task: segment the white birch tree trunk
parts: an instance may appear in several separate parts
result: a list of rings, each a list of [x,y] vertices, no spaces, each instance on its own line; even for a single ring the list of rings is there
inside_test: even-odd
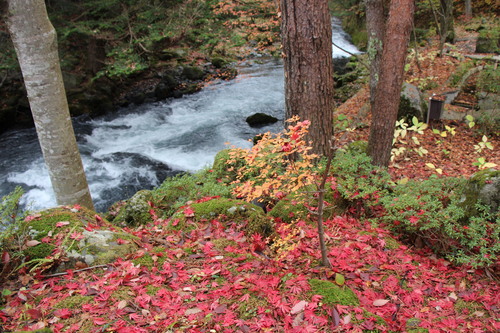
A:
[[[71,121],[59,61],[56,32],[48,18],[44,0],[7,0],[8,7],[7,24],[17,55],[22,72],[40,144],[56,198],[58,204],[63,205],[79,204],[93,210],[93,205]]]

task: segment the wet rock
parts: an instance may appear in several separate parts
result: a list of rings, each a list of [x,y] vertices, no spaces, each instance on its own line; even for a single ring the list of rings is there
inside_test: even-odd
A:
[[[488,29],[486,30],[481,30],[476,43],[476,48],[475,53],[500,53],[500,29]]]
[[[279,120],[278,119],[272,116],[262,113],[256,113],[246,118],[246,122],[248,123],[250,127],[262,127],[271,124],[275,123]]]
[[[182,70],[182,76],[187,79],[192,81],[196,81],[203,80],[205,76],[206,75],[204,71],[198,67],[192,66],[184,66]]]

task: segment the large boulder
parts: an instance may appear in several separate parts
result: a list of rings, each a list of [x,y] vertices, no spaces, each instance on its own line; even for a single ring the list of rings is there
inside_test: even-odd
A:
[[[500,28],[494,29],[484,29],[480,31],[476,44],[476,53],[500,53]]]
[[[492,213],[498,212],[500,209],[500,170],[487,169],[489,170],[482,170],[471,176],[467,183],[462,199],[461,206],[465,209],[466,217],[470,217],[476,215],[477,211],[476,204],[480,203],[489,207]]]
[[[408,120],[411,120],[415,116],[421,121],[425,121],[425,111],[426,113],[425,103],[421,93],[417,87],[405,82],[403,86],[398,114],[398,120],[404,117]]]
[[[23,254],[30,266],[36,267],[45,270],[64,271],[68,269],[80,268],[86,266],[111,263],[118,258],[122,258],[136,251],[138,248],[133,241],[136,237],[114,226],[91,211],[84,207],[60,207],[42,211],[27,217],[19,232],[29,236],[25,244]]]
[[[123,226],[134,226],[143,225],[152,222],[151,217],[149,212],[151,208],[149,202],[153,202],[153,196],[151,191],[147,190],[141,190],[129,199],[126,202],[120,209],[116,216],[113,220],[113,224]]]
[[[196,203],[183,207],[175,214],[170,218],[170,227],[174,229],[179,229],[186,230],[200,222],[216,219],[220,222],[226,225],[234,224],[244,226],[244,231],[248,236],[257,233],[267,237],[273,232],[273,222],[264,212],[261,207],[244,201],[225,198],[210,198],[212,199]]]

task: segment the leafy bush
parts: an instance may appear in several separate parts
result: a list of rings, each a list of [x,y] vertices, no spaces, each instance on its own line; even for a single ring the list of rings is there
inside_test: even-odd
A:
[[[466,220],[464,209],[459,206],[466,181],[464,179],[431,177],[427,180],[421,181],[414,180],[404,184],[396,185],[392,195],[383,196],[380,200],[387,213],[380,218],[389,225],[388,226],[411,242],[421,241],[437,253],[458,264],[467,263],[475,267],[489,266],[495,264],[500,253],[500,214],[493,214],[483,206],[479,204],[477,208],[477,214]]]
[[[377,204],[380,197],[388,195],[390,176],[386,170],[375,166],[371,162],[371,158],[356,147],[363,146],[359,144],[345,151],[337,153],[332,165],[332,171],[337,183],[336,189],[342,197],[352,203],[360,203],[364,208],[368,208]]]

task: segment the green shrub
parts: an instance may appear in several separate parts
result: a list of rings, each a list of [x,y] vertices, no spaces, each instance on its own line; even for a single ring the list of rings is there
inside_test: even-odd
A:
[[[421,240],[438,254],[457,264],[469,264],[475,267],[480,267],[494,265],[500,253],[500,213],[491,213],[490,209],[481,204],[477,204],[476,215],[467,218],[464,210],[460,205],[467,180],[456,178],[443,178],[431,177],[430,179],[421,181],[413,180],[405,184],[396,185],[391,195],[384,196],[380,201],[387,212],[381,219],[393,230],[409,241]]]
[[[346,151],[338,152],[333,161],[332,167],[332,171],[337,183],[336,189],[343,198],[352,203],[361,203],[364,208],[368,208],[377,204],[380,197],[387,195],[389,188],[390,176],[386,170],[372,165],[371,158],[364,153],[359,152],[356,145]],[[364,145],[358,144],[362,147]]]

